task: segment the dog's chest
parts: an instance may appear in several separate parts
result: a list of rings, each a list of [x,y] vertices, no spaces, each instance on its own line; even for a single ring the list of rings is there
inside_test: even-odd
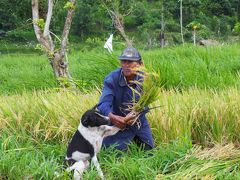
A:
[[[87,138],[91,145],[93,146],[95,154],[99,152],[101,148],[103,139],[103,137],[96,134],[95,135],[91,135],[91,136]]]

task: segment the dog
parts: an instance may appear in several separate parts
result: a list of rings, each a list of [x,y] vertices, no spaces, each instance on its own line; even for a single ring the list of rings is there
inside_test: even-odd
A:
[[[88,168],[89,164],[89,160],[91,160],[96,168],[101,179],[104,179],[104,176],[97,158],[97,155],[101,148],[103,139],[108,136],[116,134],[120,129],[115,126],[110,126],[110,121],[108,117],[102,115],[97,111],[95,107],[87,111],[83,114],[81,118],[80,123],[77,130],[73,136],[68,146],[67,150],[67,154],[65,158],[64,164],[68,172],[74,170],[74,180],[78,180],[81,179],[83,172]]]

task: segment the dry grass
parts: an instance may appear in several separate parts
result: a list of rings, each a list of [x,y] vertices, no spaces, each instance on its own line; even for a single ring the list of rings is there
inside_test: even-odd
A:
[[[240,138],[239,134],[240,124],[240,96],[237,89],[231,88],[219,92],[203,90],[193,89],[181,92],[177,92],[173,90],[160,92],[160,99],[153,103],[152,106],[162,104],[164,106],[159,109],[154,109],[147,115],[151,125],[156,144],[163,142],[169,142],[181,138],[185,138],[192,139],[193,143],[208,146],[217,142],[223,144],[231,142],[236,145],[240,145]],[[22,95],[0,96],[0,130],[17,134],[24,132],[29,134],[36,139],[40,139],[49,140],[56,139],[60,141],[66,141],[79,124],[79,119],[82,113],[95,105],[98,101],[100,94],[97,90],[87,94],[64,91],[60,92],[45,92],[23,93]]]
[[[22,95],[4,96],[0,97],[0,126],[2,131],[8,131],[11,133],[19,134],[20,132],[24,132],[31,135],[35,139],[39,139],[50,140],[57,139],[61,141],[66,141],[69,139],[69,135],[74,131],[75,131],[79,123],[80,116],[88,109],[92,107],[97,103],[99,95],[96,91],[90,94],[84,94],[65,91],[60,92],[44,92],[24,93]]]
[[[234,177],[239,172],[240,158],[240,149],[235,148],[233,144],[229,144],[223,145],[217,144],[211,148],[202,149],[202,147],[198,146],[193,147],[187,155],[170,165],[170,166],[177,167],[178,170],[169,174],[163,175],[165,174],[160,174],[156,176],[156,180],[165,179],[205,179],[203,180],[210,179],[215,179],[223,177],[226,177],[226,173],[228,173],[229,177]]]

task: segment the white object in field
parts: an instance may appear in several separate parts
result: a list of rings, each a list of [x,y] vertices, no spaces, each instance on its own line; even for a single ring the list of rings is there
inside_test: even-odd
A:
[[[105,48],[110,52],[108,53],[112,53],[113,49],[112,45],[113,35],[114,34],[111,34],[108,39],[104,45],[104,49]]]

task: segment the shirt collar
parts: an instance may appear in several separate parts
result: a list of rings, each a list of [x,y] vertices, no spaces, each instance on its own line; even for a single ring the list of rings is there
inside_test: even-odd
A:
[[[127,82],[125,76],[124,77],[123,72],[121,68],[119,79],[119,85],[122,86],[120,87],[127,86]]]

